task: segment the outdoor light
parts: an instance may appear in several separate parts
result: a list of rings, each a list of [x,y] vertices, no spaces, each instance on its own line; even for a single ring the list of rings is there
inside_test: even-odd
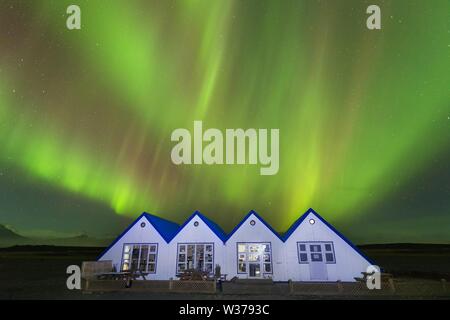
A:
[[[196,222],[195,220],[194,225],[196,228],[199,224],[199,222],[197,221]]]
[[[139,225],[143,228],[146,226],[145,222],[143,222]]]
[[[254,226],[256,222],[254,221],[256,220],[251,220],[250,223],[250,225]]]
[[[312,226],[315,222],[315,220],[314,219],[310,219],[309,222]]]

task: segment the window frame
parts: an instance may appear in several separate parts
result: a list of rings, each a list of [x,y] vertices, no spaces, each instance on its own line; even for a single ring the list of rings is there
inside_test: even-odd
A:
[[[206,273],[206,265],[211,265],[211,270],[208,274],[214,274],[215,270],[215,242],[178,242],[177,245],[176,258],[175,273],[178,277],[183,272],[189,269],[188,266],[188,246],[193,244],[194,248],[193,257],[194,265],[194,269],[196,269],[196,265],[197,246],[203,245],[203,266],[202,271]],[[180,262],[179,258],[180,252],[180,247],[185,246],[185,251],[180,253],[185,255],[184,262]],[[207,253],[211,253],[213,259],[209,262],[206,261],[206,257]],[[179,263],[184,264],[185,268],[184,270],[180,272]],[[211,246],[211,251],[207,251],[206,248],[207,246]]]
[[[237,274],[249,275],[250,270],[249,263],[255,263],[259,262],[261,267],[261,271],[263,275],[273,275],[273,257],[272,244],[269,240],[269,242],[236,242],[236,270]],[[249,250],[251,245],[266,245],[266,247],[259,255],[261,260],[257,261],[250,261],[248,257],[257,253]],[[246,272],[240,272],[239,268],[240,263],[245,265]],[[245,254],[244,262],[239,262],[239,255]],[[245,245],[245,252],[239,252],[239,246]],[[269,255],[270,262],[264,262],[264,256]],[[270,272],[266,272],[265,264],[270,264]],[[266,251],[267,246],[269,247],[269,252]]]
[[[131,270],[133,246],[139,246],[139,253],[137,265],[139,266],[141,262],[142,246],[148,246],[147,250],[146,265],[145,271],[142,273],[149,274],[156,274],[157,272],[158,255],[159,245],[158,243],[134,243],[123,243],[122,247],[121,258],[120,268],[120,272],[128,272]],[[125,246],[130,246],[130,251],[126,254],[130,254],[128,259],[124,259],[125,251]],[[149,258],[150,254],[155,254],[155,262],[149,262]],[[124,260],[127,260],[128,260],[128,270],[123,270]],[[154,265],[154,271],[149,271],[149,265]],[[154,252],[150,250],[151,245],[156,247]]]
[[[336,256],[334,246],[334,241],[298,241],[296,242],[298,262],[300,264],[309,264],[312,262],[321,262],[319,261],[312,261],[311,256],[311,254],[317,253],[321,253],[322,255],[322,262],[326,264],[336,264]],[[320,245],[320,251],[314,251],[314,252],[310,250],[310,245]],[[329,262],[326,258],[326,253],[332,253],[333,257],[333,261]],[[300,257],[300,254],[306,254],[307,258],[307,261],[302,261]],[[300,245],[305,245],[305,249],[304,251],[300,251]],[[331,251],[327,250],[326,249],[326,245],[331,245]]]

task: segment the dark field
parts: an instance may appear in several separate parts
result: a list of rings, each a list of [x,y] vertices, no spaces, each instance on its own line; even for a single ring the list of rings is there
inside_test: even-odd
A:
[[[81,266],[82,261],[94,260],[103,248],[38,247],[25,246],[0,249],[0,299],[157,299],[297,299],[302,298],[317,299],[324,298],[320,295],[304,296],[290,296],[286,294],[272,295],[230,295],[226,294],[206,295],[192,295],[169,293],[162,294],[137,292],[123,292],[99,294],[87,294],[77,290],[67,290],[66,285],[66,267],[73,264]],[[376,245],[361,247],[363,251],[387,272],[392,273],[396,279],[418,283],[430,283],[445,279],[450,283],[450,245]],[[287,283],[275,284],[280,292],[287,292]],[[388,298],[409,298],[406,296],[396,296]],[[341,296],[331,297],[332,298],[347,298]],[[434,298],[432,297],[424,296],[420,298]],[[450,287],[448,296],[450,299]]]

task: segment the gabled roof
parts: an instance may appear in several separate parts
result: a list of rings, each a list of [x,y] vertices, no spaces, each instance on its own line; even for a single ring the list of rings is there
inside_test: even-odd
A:
[[[194,217],[198,216],[213,232],[220,239],[224,242],[226,241],[227,237],[226,233],[214,222],[208,218],[198,211],[195,211],[183,224],[177,231],[172,238],[173,239],[177,234],[181,232],[184,228]]]
[[[306,218],[309,214],[312,214],[322,222],[332,231],[345,242],[351,247],[363,258],[368,262],[371,264],[374,264],[366,255],[349,240],[330,224],[315,211],[311,208],[309,208],[300,218],[296,220],[282,237],[285,243],[292,234]]]
[[[227,238],[227,240],[231,238],[232,236],[241,226],[251,215],[253,215],[261,222],[278,238],[282,241],[284,241],[283,240],[279,234],[256,212],[257,211],[251,210],[239,223],[229,234]]]
[[[143,212],[140,216],[131,223],[112,243],[98,256],[97,260],[101,259],[109,250],[112,247],[139,221],[140,221],[142,217],[145,217],[146,219],[155,229],[167,243],[171,240],[176,233],[179,228],[179,225],[175,223],[170,221],[153,215],[145,212]]]
[[[185,221],[181,227],[175,223],[148,213],[144,212],[117,237],[100,255],[97,260],[101,259],[108,250],[113,246],[143,217],[154,227],[164,240],[168,243],[195,217],[198,216],[210,229],[216,236],[224,242],[228,241],[232,236],[251,215],[253,215],[261,222],[278,238],[283,242],[286,242],[292,234],[306,218],[310,214],[312,214],[321,221],[333,232],[357,252],[362,257],[371,264],[375,264],[367,257],[352,243],[316,212],[311,208],[295,221],[283,236],[281,236],[255,211],[251,210],[228,235],[214,222],[206,217],[198,211],[196,211]]]

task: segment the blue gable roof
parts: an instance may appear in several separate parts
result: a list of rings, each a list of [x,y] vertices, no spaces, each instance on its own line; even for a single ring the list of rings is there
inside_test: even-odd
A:
[[[332,231],[351,247],[361,256],[367,261],[372,264],[375,264],[367,257],[352,243],[316,212],[310,208],[300,218],[295,221],[283,236],[279,235],[256,211],[252,210],[248,213],[232,231],[227,235],[216,223],[209,219],[198,211],[196,211],[185,221],[181,227],[177,224],[173,222],[145,212],[143,213],[118,236],[100,255],[97,259],[98,260],[128,232],[142,217],[145,217],[148,222],[154,227],[164,240],[168,243],[197,215],[210,229],[215,235],[225,243],[241,226],[252,214],[261,222],[278,238],[282,241],[285,242],[305,219],[311,213],[321,221]]]
[[[266,226],[274,235],[282,241],[284,241],[283,240],[279,234],[256,212],[257,211],[251,210],[230,233],[227,238],[227,240],[231,238],[231,237],[241,226],[252,214]]]
[[[172,238],[172,239],[179,233],[180,233],[183,228],[196,216],[198,216],[211,230],[215,234],[224,242],[225,242],[227,238],[226,234],[216,223],[209,219],[201,213],[199,211],[195,211],[183,224],[177,231]]]
[[[288,230],[283,236],[283,241],[285,242],[305,219],[310,214],[312,214],[322,222],[330,229],[339,237],[351,247],[361,256],[368,262],[371,264],[375,263],[369,259],[366,255],[349,240],[323,218],[315,211],[311,208],[310,208],[298,219],[294,222]]]

